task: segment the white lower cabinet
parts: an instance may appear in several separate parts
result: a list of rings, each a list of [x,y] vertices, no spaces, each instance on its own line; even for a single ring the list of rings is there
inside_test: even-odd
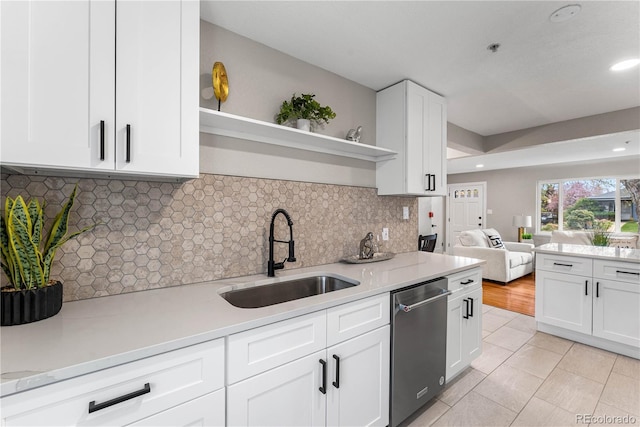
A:
[[[539,270],[536,273],[536,307],[535,312],[537,321],[582,333],[591,334],[592,314],[591,278],[577,275]]]
[[[447,333],[447,353],[446,382],[450,380],[471,364],[471,362],[481,354],[482,350],[482,301],[481,272],[478,268],[448,277],[449,281],[449,289],[452,293],[448,298]]]
[[[126,425],[140,421],[142,425],[188,425],[199,420],[214,420],[214,425],[224,425],[224,338],[165,353],[42,387],[3,397],[1,401],[3,426],[76,426]],[[205,403],[195,400],[205,396],[209,396]],[[220,392],[213,398],[209,393]]]
[[[536,272],[536,320],[541,331],[558,335],[594,346],[638,358],[640,357],[640,271],[640,263],[574,257],[541,253],[538,257]]]
[[[204,426],[225,426],[225,390],[221,389],[217,391],[206,395],[139,421],[130,425],[140,427],[181,427]]]
[[[253,349],[261,355],[256,363],[238,363],[229,365],[227,395],[227,421],[229,426],[321,426],[360,425],[383,426],[388,425],[390,331],[389,295],[385,294],[240,333],[229,337],[228,360],[250,360],[245,355]],[[261,363],[263,372],[256,374],[254,367]],[[301,348],[306,349],[307,354],[300,357]],[[314,351],[321,341],[323,349]],[[236,378],[244,378],[235,383],[230,383]],[[327,342],[335,344],[327,348]],[[253,374],[247,377],[246,372]]]

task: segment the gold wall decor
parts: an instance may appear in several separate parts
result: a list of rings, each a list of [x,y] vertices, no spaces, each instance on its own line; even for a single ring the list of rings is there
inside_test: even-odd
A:
[[[220,111],[221,103],[226,101],[229,92],[228,85],[228,79],[226,70],[223,63],[219,62],[215,62],[213,66],[212,73],[212,83],[214,90],[214,94],[218,102],[218,111]]]

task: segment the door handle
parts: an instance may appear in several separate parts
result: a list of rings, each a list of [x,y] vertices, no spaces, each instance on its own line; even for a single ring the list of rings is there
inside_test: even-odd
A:
[[[430,178],[430,174],[425,174],[426,182],[425,191],[430,191],[430,185],[431,183]]]
[[[599,282],[600,281],[596,282],[596,297],[599,298]]]
[[[585,296],[588,296],[588,280],[585,280]]]
[[[319,387],[319,391],[323,394],[326,394],[326,363],[323,359],[319,359],[319,362],[322,366],[322,385],[323,386]]]
[[[433,178],[433,186],[430,185],[430,187],[432,191],[436,191],[436,175],[434,174],[429,175]]]
[[[131,158],[131,125],[127,123],[126,128],[126,162],[130,164]]]
[[[105,158],[105,121],[101,119],[100,124],[100,159],[102,162]]]
[[[151,392],[150,384],[146,383],[142,389],[120,396],[102,403],[96,404],[95,400],[89,403],[88,413],[92,413],[106,408],[140,396]]]
[[[434,297],[429,298],[425,300],[409,305],[399,304],[398,305],[399,310],[407,313],[416,308],[433,301],[447,296],[451,294],[452,292],[447,290],[440,294]]]
[[[465,307],[465,315],[463,315],[464,320],[465,319],[469,319],[469,303],[468,299],[464,299]]]
[[[470,315],[468,316],[472,317],[474,316],[473,312],[474,304],[473,298],[468,298],[468,299],[470,303]]]
[[[334,354],[333,357],[336,361],[336,379],[332,383],[335,388],[339,388],[340,374],[340,357]]]

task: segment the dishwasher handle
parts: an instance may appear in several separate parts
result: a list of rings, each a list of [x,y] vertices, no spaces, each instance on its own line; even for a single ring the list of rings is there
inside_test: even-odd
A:
[[[409,312],[414,309],[423,305],[431,302],[448,296],[452,294],[452,292],[448,290],[447,290],[442,293],[438,295],[416,303],[410,305],[398,304],[398,308],[402,311],[405,312]]]

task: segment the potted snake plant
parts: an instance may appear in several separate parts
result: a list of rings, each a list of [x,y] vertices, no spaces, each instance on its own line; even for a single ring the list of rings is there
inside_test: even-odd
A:
[[[93,228],[96,224],[67,235],[69,215],[76,196],[77,184],[71,195],[53,221],[46,234],[43,234],[44,226],[44,205],[34,198],[27,202],[20,195],[13,199],[6,196],[4,210],[0,218],[0,252],[2,269],[10,284],[0,289],[1,303],[1,326],[7,326],[28,323],[51,317],[59,312],[62,305],[63,291],[61,282],[50,279],[51,266],[58,248],[71,239]]]

